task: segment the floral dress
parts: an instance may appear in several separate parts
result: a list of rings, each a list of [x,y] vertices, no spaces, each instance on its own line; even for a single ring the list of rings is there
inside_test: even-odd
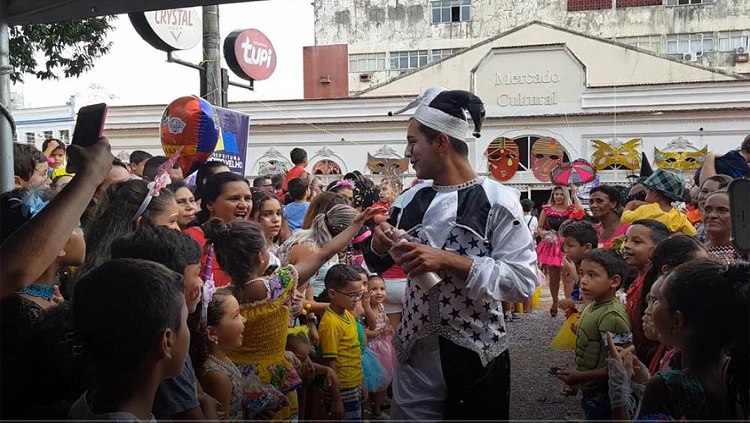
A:
[[[241,347],[227,354],[231,361],[237,365],[244,379],[245,407],[250,413],[283,404],[285,406],[274,416],[273,421],[290,421],[296,419],[298,410],[296,390],[301,384],[301,379],[290,362],[285,358],[285,350],[291,302],[294,290],[297,285],[298,275],[294,266],[287,266],[279,269],[270,276],[261,279],[267,288],[267,298],[253,303],[240,304],[240,313],[247,320],[243,334],[243,343]],[[273,389],[279,391],[286,396],[286,401],[278,402]]]
[[[544,230],[550,231],[539,243],[536,249],[538,257],[538,263],[555,267],[561,267],[563,258],[562,243],[562,238],[558,233],[560,227],[570,216],[574,209],[572,205],[565,211],[558,211],[553,209],[548,204],[541,207],[546,214],[546,218]]]
[[[368,338],[367,342],[367,346],[374,351],[377,358],[385,373],[388,384],[392,380],[397,362],[395,351],[393,345],[393,334],[383,334],[377,337]],[[384,328],[390,323],[382,303],[378,305],[376,319],[376,331]]]
[[[229,411],[226,420],[231,421],[244,421],[243,404],[244,391],[243,386],[243,379],[239,370],[232,363],[228,363],[214,359],[212,356],[209,356],[199,371],[197,375],[200,378],[212,372],[218,372],[226,374],[229,378],[232,384],[232,393],[229,407]]]

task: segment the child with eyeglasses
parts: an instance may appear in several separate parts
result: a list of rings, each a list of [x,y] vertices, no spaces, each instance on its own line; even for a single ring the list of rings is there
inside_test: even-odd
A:
[[[362,417],[361,403],[363,396],[363,380],[362,356],[357,324],[354,315],[358,303],[364,296],[365,292],[361,275],[349,265],[337,264],[330,268],[325,278],[326,291],[330,299],[330,303],[321,319],[319,327],[320,343],[324,365],[333,368],[340,380],[339,390],[324,388],[324,399],[331,420],[339,420],[360,421]]]

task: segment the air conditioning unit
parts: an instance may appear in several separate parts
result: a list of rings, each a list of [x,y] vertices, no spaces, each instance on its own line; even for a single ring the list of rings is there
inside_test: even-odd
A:
[[[371,82],[372,80],[372,74],[370,73],[361,73],[359,76],[359,77],[360,82]]]
[[[750,62],[750,53],[749,53],[747,48],[745,47],[739,47],[735,49],[734,58],[734,62],[737,63],[745,63]]]
[[[320,76],[319,79],[321,84],[329,84],[331,83],[331,79],[330,75],[326,75],[328,76]]]
[[[698,58],[696,54],[694,53],[683,53],[682,58],[683,61],[696,62]]]

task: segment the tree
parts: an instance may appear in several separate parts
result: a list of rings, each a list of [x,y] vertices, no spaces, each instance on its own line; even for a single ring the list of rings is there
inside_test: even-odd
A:
[[[107,34],[114,29],[113,22],[117,16],[106,16],[76,21],[71,21],[48,24],[35,24],[10,27],[10,63],[13,69],[11,76],[12,82],[23,82],[23,74],[31,74],[42,80],[60,78],[60,72],[66,77],[75,77],[92,68],[96,60],[110,51],[112,43],[106,40]],[[40,52],[44,57],[44,61],[39,64]]]

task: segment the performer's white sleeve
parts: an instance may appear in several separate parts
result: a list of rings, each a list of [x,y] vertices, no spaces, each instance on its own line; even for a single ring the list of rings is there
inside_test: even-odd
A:
[[[526,226],[521,214],[517,217],[506,207],[496,204],[492,209],[490,218],[491,232],[490,239],[492,251],[490,256],[473,258],[474,262],[465,286],[469,289],[469,297],[476,300],[491,299],[498,301],[523,302],[530,300],[536,287],[537,270],[536,265],[537,258],[531,233]]]

